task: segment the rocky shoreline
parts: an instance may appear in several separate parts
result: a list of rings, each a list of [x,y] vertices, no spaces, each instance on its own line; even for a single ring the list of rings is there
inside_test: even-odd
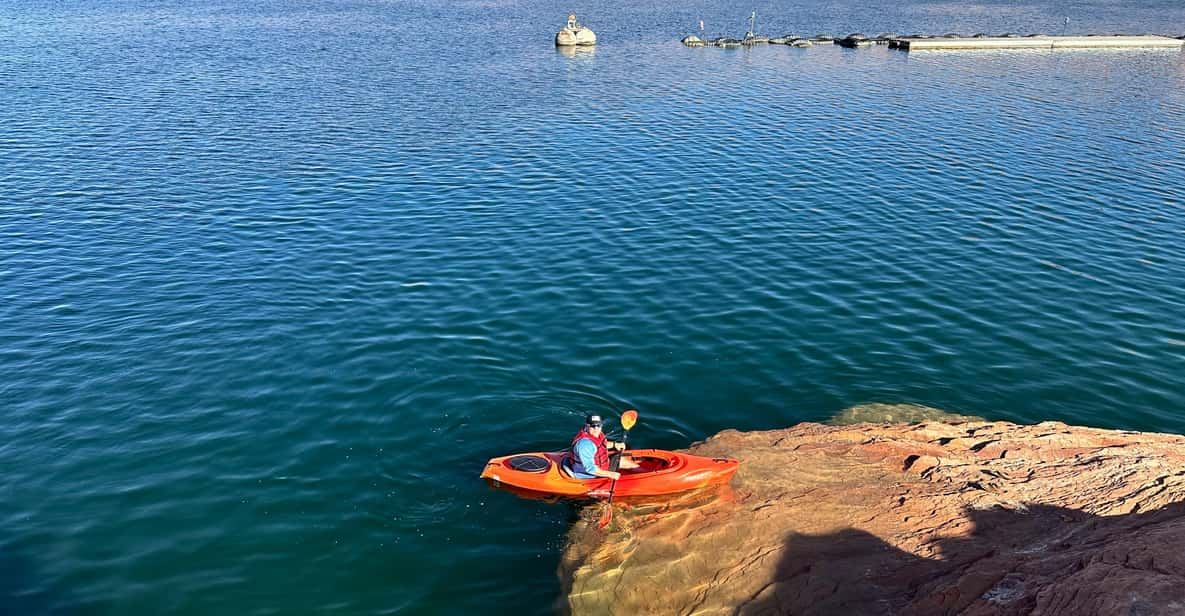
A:
[[[941,416],[914,423],[800,424],[789,429],[743,433],[728,429],[688,449],[697,455],[738,457],[743,465],[730,487],[720,493],[689,495],[676,502],[624,503],[607,533],[582,520],[573,527],[559,572],[566,594],[565,611],[574,614],[1179,614],[1185,612],[1185,499],[1185,436],[1095,429],[1048,422],[1029,426]],[[869,416],[920,417],[916,411],[878,405]]]

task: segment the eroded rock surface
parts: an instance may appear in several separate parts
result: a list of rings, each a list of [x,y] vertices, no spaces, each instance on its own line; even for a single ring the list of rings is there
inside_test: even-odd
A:
[[[1101,430],[1046,423],[1025,426],[999,422],[929,423],[914,424],[799,425],[785,430],[745,433],[725,431],[689,449],[699,455],[737,457],[743,464],[730,489],[714,498],[691,494],[680,502],[622,505],[607,532],[583,521],[575,526],[561,566],[570,612],[577,614],[990,614],[1145,615],[1185,613],[1185,436]]]

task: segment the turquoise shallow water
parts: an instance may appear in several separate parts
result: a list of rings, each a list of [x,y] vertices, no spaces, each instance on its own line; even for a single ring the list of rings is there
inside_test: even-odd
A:
[[[536,2],[202,2],[94,2],[72,5],[16,0],[0,19],[0,395],[0,614],[549,613],[560,589],[554,571],[572,507],[525,501],[489,489],[475,477],[490,455],[564,446],[585,412],[642,411],[632,443],[677,448],[726,428],[763,429],[826,418],[855,403],[910,402],[994,418],[1185,433],[1185,55],[1177,51],[924,53],[828,48],[686,49],[676,42],[702,18],[719,33],[742,33],[744,12],[706,4],[596,2],[574,7],[602,38],[595,51],[559,54],[550,43],[567,10]],[[1056,32],[1070,15],[1069,32],[1181,32],[1185,8],[1171,3],[916,3],[871,12],[855,3],[759,4],[759,29],[768,32]]]

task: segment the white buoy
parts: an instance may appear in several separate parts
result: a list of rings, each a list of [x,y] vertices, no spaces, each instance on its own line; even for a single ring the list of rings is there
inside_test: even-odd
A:
[[[556,46],[596,45],[596,36],[593,31],[584,26],[577,23],[576,16],[573,14],[568,17],[567,25],[556,34],[555,41]]]

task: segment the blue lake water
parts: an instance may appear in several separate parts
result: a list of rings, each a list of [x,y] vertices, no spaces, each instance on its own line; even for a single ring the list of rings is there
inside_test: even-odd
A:
[[[566,446],[585,412],[641,411],[632,444],[676,449],[726,428],[766,429],[825,419],[856,403],[909,402],[1014,422],[1050,420],[1113,428],[1185,432],[1185,54],[1179,51],[898,52],[882,48],[687,49],[677,42],[705,19],[709,35],[742,34],[753,8],[762,33],[1185,33],[1185,7],[1176,2],[910,2],[876,10],[854,1],[763,2],[737,9],[718,3],[479,1],[11,1],[0,8],[0,614],[551,613],[560,591],[554,572],[573,507],[517,499],[476,479],[488,456]],[[570,9],[599,34],[596,49],[558,52],[551,39]]]

